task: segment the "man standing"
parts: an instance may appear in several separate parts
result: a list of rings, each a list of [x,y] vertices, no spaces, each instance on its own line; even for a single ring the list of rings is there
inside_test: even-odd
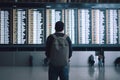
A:
[[[61,21],[59,21],[55,23],[55,31],[56,31],[55,33],[48,36],[46,43],[46,56],[49,61],[49,70],[48,72],[49,80],[58,80],[58,76],[60,79],[61,80],[69,80],[69,62],[72,55],[72,44],[70,39],[67,35],[63,33],[64,29],[64,23]]]

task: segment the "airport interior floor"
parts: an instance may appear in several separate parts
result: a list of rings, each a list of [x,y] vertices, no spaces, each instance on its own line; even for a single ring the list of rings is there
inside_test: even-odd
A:
[[[99,67],[101,68],[95,67],[74,67],[72,66],[70,67],[69,80],[120,80],[120,67]],[[0,67],[0,80],[48,80],[48,67],[40,66],[36,67]]]

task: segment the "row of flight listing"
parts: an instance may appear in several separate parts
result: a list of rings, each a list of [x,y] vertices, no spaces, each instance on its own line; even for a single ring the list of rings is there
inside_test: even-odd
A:
[[[71,38],[72,44],[120,44],[120,10],[118,9],[76,9],[72,8],[64,9],[46,9],[46,10],[39,8],[33,8],[29,9],[5,9],[0,9],[0,44],[45,44],[46,38],[51,34],[55,32],[54,27],[55,26],[55,22],[59,21],[63,21],[65,25],[65,28],[64,33],[65,33]]]

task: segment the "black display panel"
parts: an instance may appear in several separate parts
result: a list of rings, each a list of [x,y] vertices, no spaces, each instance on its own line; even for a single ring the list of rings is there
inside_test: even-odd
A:
[[[8,46],[10,45],[14,46],[15,45],[22,46],[20,45],[25,46],[27,45],[27,47],[41,45],[45,45],[46,39],[49,35],[55,32],[54,28],[55,26],[55,22],[59,21],[59,20],[64,22],[65,24],[65,28],[64,33],[66,33],[71,39],[73,46],[73,47],[77,48],[82,47],[86,48],[87,47],[91,48],[98,47],[105,47],[103,48],[112,47],[120,47],[120,4],[93,4],[67,3],[55,3],[57,4],[51,3],[12,3],[8,5],[4,3],[4,5],[0,4],[0,44],[3,45],[7,44]]]
[[[54,29],[54,25],[56,21],[60,20],[64,22],[65,24],[65,31],[64,31],[71,39],[73,45],[90,44],[87,46],[96,44],[101,45],[114,44],[119,45],[119,33],[120,23],[119,19],[120,13],[119,15],[120,8],[119,6],[120,4],[74,4],[60,5],[62,4],[55,5],[55,7],[54,8],[52,4],[51,5],[49,4],[46,9],[47,13],[46,20],[47,32],[46,30],[47,36],[50,34],[55,32]]]
[[[14,14],[13,19],[13,26],[14,24],[13,29],[13,33],[14,31],[13,36],[13,44],[44,44],[44,34],[45,36],[44,31],[44,10],[39,8],[31,8],[33,9],[29,8],[26,8],[22,9],[24,8],[21,8],[17,9],[13,9],[13,16]]]

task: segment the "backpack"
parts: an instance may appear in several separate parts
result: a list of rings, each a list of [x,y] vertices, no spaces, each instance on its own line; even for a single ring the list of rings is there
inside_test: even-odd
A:
[[[67,39],[66,41],[67,35],[65,35],[62,37],[59,36],[58,38],[54,33],[53,36],[54,39],[52,43],[51,48],[50,55],[51,53],[50,58],[50,63],[54,66],[64,66],[68,64],[69,60],[69,45]]]

